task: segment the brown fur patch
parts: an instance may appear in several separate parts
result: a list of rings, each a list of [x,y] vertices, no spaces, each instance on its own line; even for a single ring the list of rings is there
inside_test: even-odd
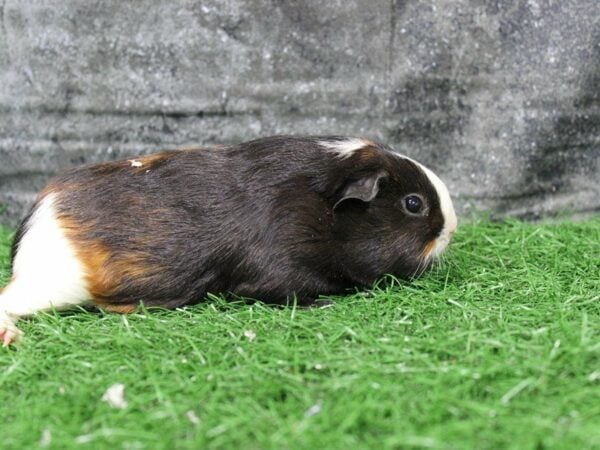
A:
[[[428,258],[435,247],[436,243],[436,239],[433,239],[427,243],[424,248],[422,252],[423,259],[424,258]]]
[[[138,172],[146,172],[156,168],[163,164],[171,158],[176,151],[164,151],[157,153],[136,157],[131,158],[127,160],[121,161],[122,164],[131,168]]]
[[[136,311],[137,306],[131,305],[119,305],[104,303],[96,302],[97,305],[103,309],[109,312],[124,314],[130,314]]]
[[[359,162],[365,163],[378,160],[380,158],[381,152],[377,150],[374,145],[369,145],[367,140],[365,142],[365,147],[361,148],[355,152],[356,158]]]
[[[148,276],[151,270],[145,263],[145,258],[141,255],[133,252],[125,254],[117,255],[100,242],[85,239],[86,227],[77,225],[69,218],[62,216],[57,220],[72,245],[79,262],[84,266],[86,286],[92,297],[93,302],[105,310],[124,313],[133,312],[138,305],[110,303],[106,300],[115,295],[122,283],[126,280],[137,280]]]
[[[172,155],[173,151],[166,151],[157,153],[143,156],[136,159],[141,160],[142,166],[147,166],[151,167],[158,164],[162,163],[168,159]]]

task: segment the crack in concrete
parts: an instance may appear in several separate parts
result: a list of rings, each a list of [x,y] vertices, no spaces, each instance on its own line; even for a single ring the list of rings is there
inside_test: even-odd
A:
[[[173,119],[198,118],[223,117],[244,116],[259,116],[261,111],[256,109],[245,111],[225,110],[225,105],[221,105],[221,109],[217,110],[182,111],[180,110],[168,111],[152,109],[145,110],[139,109],[116,110],[114,109],[99,109],[91,108],[87,109],[61,108],[54,108],[41,105],[31,106],[13,107],[9,105],[0,105],[0,114],[4,113],[9,114],[15,112],[32,112],[30,113],[42,112],[46,114],[54,114],[62,116],[81,114],[79,115],[110,116],[117,116],[164,117]]]

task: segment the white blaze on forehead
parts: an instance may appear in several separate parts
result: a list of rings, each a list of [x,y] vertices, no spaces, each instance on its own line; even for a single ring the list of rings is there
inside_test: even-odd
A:
[[[457,223],[457,219],[449,192],[446,186],[438,176],[428,168],[417,162],[416,162],[424,171],[437,191],[440,201],[441,210],[445,220],[445,229],[451,233],[456,229]]]
[[[443,252],[450,241],[452,233],[456,230],[457,224],[457,219],[450,195],[446,186],[435,173],[423,166],[421,166],[430,179],[436,190],[440,199],[440,206],[444,219],[444,226],[438,237],[434,246],[429,256],[434,258],[438,256]]]
[[[351,156],[354,152],[360,149],[366,147],[371,146],[374,144],[366,139],[356,138],[346,138],[348,139],[336,140],[327,140],[319,141],[318,144],[336,153],[343,158]]]
[[[398,157],[406,159],[412,162],[422,169],[434,187],[438,195],[440,202],[440,207],[444,220],[444,226],[435,242],[435,244],[427,256],[432,258],[440,255],[444,250],[450,241],[451,236],[457,226],[457,219],[451,198],[448,189],[441,179],[432,171],[414,159],[395,153]]]

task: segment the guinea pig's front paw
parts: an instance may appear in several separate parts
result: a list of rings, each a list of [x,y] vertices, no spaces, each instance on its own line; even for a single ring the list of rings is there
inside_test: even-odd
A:
[[[315,299],[311,298],[307,299],[305,298],[297,303],[299,307],[306,308],[310,308],[323,309],[335,306],[336,302],[332,300],[324,299]]]
[[[2,346],[7,348],[10,344],[19,340],[23,335],[22,331],[17,328],[13,319],[10,318],[6,313],[0,312],[0,338],[2,341]]]

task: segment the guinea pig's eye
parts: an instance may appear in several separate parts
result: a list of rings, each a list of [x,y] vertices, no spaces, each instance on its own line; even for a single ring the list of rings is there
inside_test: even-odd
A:
[[[421,197],[417,195],[412,194],[404,197],[403,203],[407,211],[413,214],[419,213],[423,208],[423,201]]]

